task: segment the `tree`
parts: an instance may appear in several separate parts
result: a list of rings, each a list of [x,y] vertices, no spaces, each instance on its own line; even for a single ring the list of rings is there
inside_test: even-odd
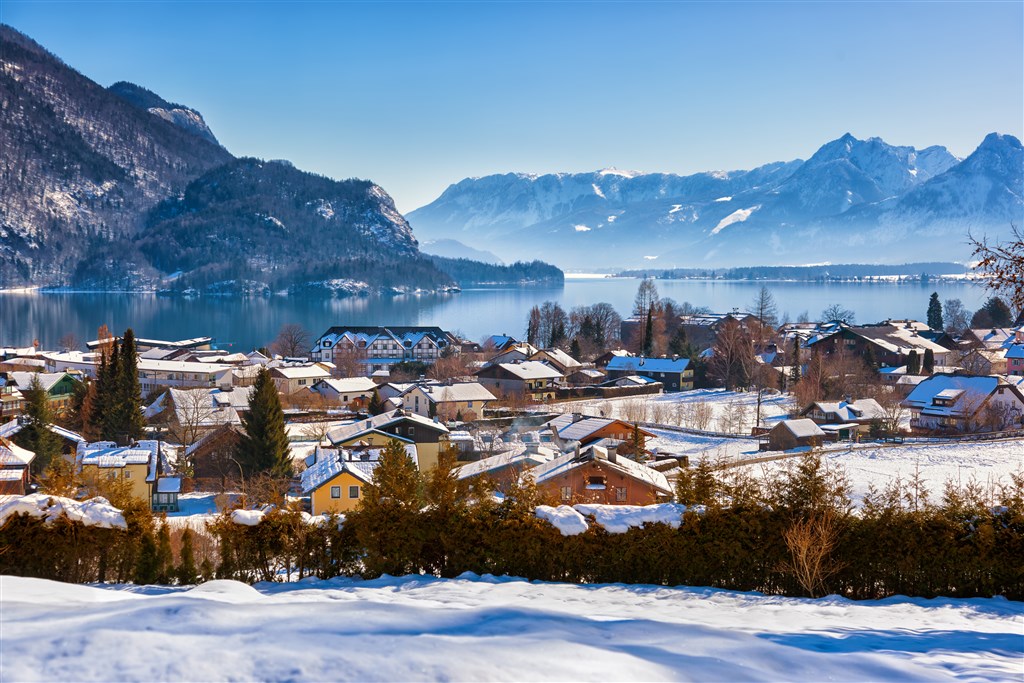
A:
[[[961,336],[969,327],[970,314],[965,308],[960,299],[947,299],[943,305],[945,327],[945,331],[949,334],[955,337]]]
[[[643,323],[638,346],[641,353],[645,355],[652,355],[654,348],[654,326],[655,310],[659,301],[658,291],[652,278],[645,276],[638,287],[634,302],[633,316]]]
[[[794,336],[793,343],[793,356],[790,371],[790,383],[795,386],[798,381],[799,383],[801,376],[801,356],[800,352],[801,346],[801,341],[798,336]]]
[[[855,313],[851,310],[844,307],[840,304],[833,304],[823,310],[821,317],[824,322],[842,322],[851,325],[855,323]]]
[[[750,312],[759,320],[761,327],[774,329],[777,324],[778,307],[772,293],[766,286],[762,286],[759,290],[752,302]]]
[[[286,357],[308,357],[311,341],[309,332],[298,323],[288,323],[281,327],[277,336],[270,346],[270,350],[274,353]]]
[[[242,418],[243,431],[236,446],[236,458],[247,477],[265,472],[278,477],[292,477],[292,468],[283,412],[279,396],[269,371],[265,367],[260,369],[249,396],[248,411]]]
[[[923,366],[922,366],[924,374],[931,375],[934,371],[934,353],[931,348],[927,348],[924,353],[923,360]]]
[[[367,412],[372,416],[379,415],[385,411],[385,406],[383,401],[380,396],[378,388],[375,388],[367,406]]]
[[[111,398],[108,416],[108,433],[110,438],[123,446],[143,437],[145,433],[145,421],[142,410],[141,388],[138,375],[138,360],[133,330],[129,327],[125,332],[119,349],[118,362],[114,369]]]
[[[540,343],[540,333],[541,317],[540,308],[534,304],[529,313],[526,335],[528,343],[535,346]]]
[[[939,296],[937,292],[933,292],[930,297],[927,312],[927,323],[932,330],[944,330],[943,313],[942,306],[939,300]]]
[[[982,308],[976,311],[971,321],[971,328],[995,328],[1006,327],[1012,324],[1013,320],[1013,315],[1008,305],[999,296],[992,296],[983,304]]]
[[[907,363],[907,375],[916,375],[920,374],[921,366],[919,354],[916,350],[911,350],[908,356]]]
[[[646,318],[641,346],[641,354],[645,356],[649,356],[653,354],[654,334],[654,329],[653,310],[649,309],[646,314]]]
[[[24,392],[26,425],[16,436],[16,440],[19,445],[35,453],[35,457],[31,466],[32,472],[37,475],[45,471],[53,460],[60,457],[61,442],[59,437],[49,429],[52,422],[52,414],[50,409],[48,393],[43,388],[37,375],[34,373],[28,387]]]
[[[712,350],[712,357],[709,364],[709,371],[712,377],[729,390],[748,386],[755,362],[753,343],[747,330],[735,320],[726,320],[719,329]]]
[[[573,358],[578,360],[582,358],[582,351],[580,343],[578,337],[573,337],[572,341],[570,345],[569,355]]]
[[[75,351],[79,349],[82,343],[76,334],[69,332],[61,337],[58,344],[61,349],[65,351]]]
[[[193,537],[191,529],[186,527],[182,533],[181,539],[180,560],[177,569],[177,575],[178,583],[182,585],[191,585],[196,583],[198,578],[194,555],[193,542]]]
[[[1011,235],[1006,241],[992,243],[984,236],[979,239],[969,236],[970,243],[974,248],[972,256],[978,261],[975,270],[985,276],[985,285],[991,292],[1005,296],[1014,310],[1020,313],[1024,308],[1024,233],[1015,225],[1011,224]]]

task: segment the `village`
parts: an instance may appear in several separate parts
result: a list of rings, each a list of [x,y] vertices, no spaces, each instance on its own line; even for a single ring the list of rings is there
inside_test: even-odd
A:
[[[654,281],[642,280],[633,316],[622,320],[603,303],[566,312],[551,301],[530,311],[524,339],[501,333],[476,342],[436,327],[330,327],[316,338],[296,325],[286,325],[269,347],[241,354],[217,350],[212,336],[172,341],[112,335],[106,328],[82,349],[0,348],[0,494],[51,493],[55,481],[79,498],[107,493],[113,481],[156,514],[212,513],[228,499],[251,507],[288,503],[315,515],[346,513],[358,507],[386,445],[399,443],[420,472],[429,473],[448,452],[458,480],[486,480],[498,497],[527,479],[553,503],[640,506],[674,501],[679,475],[703,460],[722,468],[773,464],[812,450],[851,463],[862,453],[961,453],[972,444],[993,453],[1010,453],[994,467],[966,471],[989,481],[1020,469],[1024,429],[1024,326],[966,327],[959,333],[908,318],[858,326],[844,322],[842,309],[831,320],[779,323],[767,287],[747,312],[714,313],[658,298]],[[129,342],[133,348],[137,409],[120,432],[103,428],[94,408],[104,372]],[[260,381],[269,385],[284,438],[282,460],[272,468],[246,458],[242,444],[269,427],[250,415]],[[255,484],[270,475],[280,496]],[[950,476],[949,468],[938,467],[935,477]],[[885,479],[855,486],[886,485]]]

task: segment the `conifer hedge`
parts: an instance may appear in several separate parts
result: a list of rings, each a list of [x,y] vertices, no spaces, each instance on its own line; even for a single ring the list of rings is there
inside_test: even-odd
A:
[[[679,498],[690,506],[677,528],[659,522],[612,535],[594,522],[580,535],[565,536],[533,512],[543,497],[530,485],[513,487],[499,503],[484,485],[473,490],[453,476],[450,456],[424,480],[402,460],[398,448],[382,462],[377,482],[392,482],[367,491],[368,504],[342,519],[311,523],[307,514],[290,510],[273,510],[256,526],[237,525],[226,512],[208,528],[220,548],[214,575],[248,582],[345,575],[378,576],[385,573],[422,573],[450,578],[468,572],[551,581],[701,586],[795,596],[837,594],[854,599],[879,599],[890,595],[968,597],[1001,595],[1014,600],[1024,599],[1024,474],[997,491],[983,491],[975,485],[947,486],[939,499],[933,501],[918,481],[898,482],[881,492],[870,492],[860,510],[851,510],[842,479],[823,467],[817,456],[809,456],[775,479],[760,481],[699,466],[680,479]],[[132,580],[144,546],[153,544],[154,528],[130,523],[128,531],[83,528],[70,522],[45,527],[35,519],[14,518],[0,532],[0,572],[75,581]],[[194,576],[182,558],[168,577]]]

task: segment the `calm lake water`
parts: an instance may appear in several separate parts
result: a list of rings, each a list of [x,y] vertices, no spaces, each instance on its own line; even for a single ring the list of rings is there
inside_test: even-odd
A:
[[[211,297],[189,300],[144,294],[91,293],[0,293],[0,346],[22,346],[37,338],[45,347],[55,347],[60,338],[71,332],[81,340],[94,339],[99,326],[104,323],[118,333],[131,325],[139,337],[167,339],[213,336],[220,347],[245,351],[269,343],[283,324],[297,322],[317,336],[332,325],[437,325],[476,340],[497,332],[523,336],[529,308],[546,300],[558,301],[566,310],[576,305],[609,302],[624,316],[631,310],[638,279],[619,278],[611,279],[569,279],[563,287],[537,287],[470,289],[457,294],[345,299],[340,300],[276,297],[265,299],[227,299]],[[971,312],[982,304],[987,294],[979,285],[958,282],[894,284],[767,282],[779,305],[779,312],[793,319],[806,311],[814,320],[826,306],[837,303],[856,312],[858,323],[908,317],[924,320],[930,292],[937,291],[941,299],[959,298]],[[762,282],[658,280],[659,294],[720,311],[749,307]]]

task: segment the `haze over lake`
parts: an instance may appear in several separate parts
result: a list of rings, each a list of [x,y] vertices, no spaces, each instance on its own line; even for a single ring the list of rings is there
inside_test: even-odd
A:
[[[131,326],[141,338],[182,339],[209,334],[224,348],[247,350],[270,343],[283,323],[298,322],[316,336],[332,325],[435,325],[460,332],[475,341],[495,332],[523,336],[529,308],[546,300],[557,301],[567,310],[576,305],[609,302],[624,316],[629,315],[639,280],[629,278],[569,279],[563,287],[535,287],[468,289],[458,294],[334,299],[273,297],[267,299],[205,298],[193,299],[165,298],[147,294],[96,293],[3,293],[0,297],[0,345],[27,345],[37,338],[45,348],[54,348],[62,336],[71,332],[83,341],[94,338],[101,323],[118,333]],[[767,282],[684,280],[657,280],[659,294],[720,312],[748,306],[762,283],[769,287],[777,300],[780,314],[794,320],[804,311],[815,320],[824,308],[836,302],[855,311],[858,323],[877,322],[887,318],[913,318],[924,321],[930,292],[937,291],[941,300],[958,297],[970,311],[977,309],[988,295],[980,285],[949,280],[931,284]]]

